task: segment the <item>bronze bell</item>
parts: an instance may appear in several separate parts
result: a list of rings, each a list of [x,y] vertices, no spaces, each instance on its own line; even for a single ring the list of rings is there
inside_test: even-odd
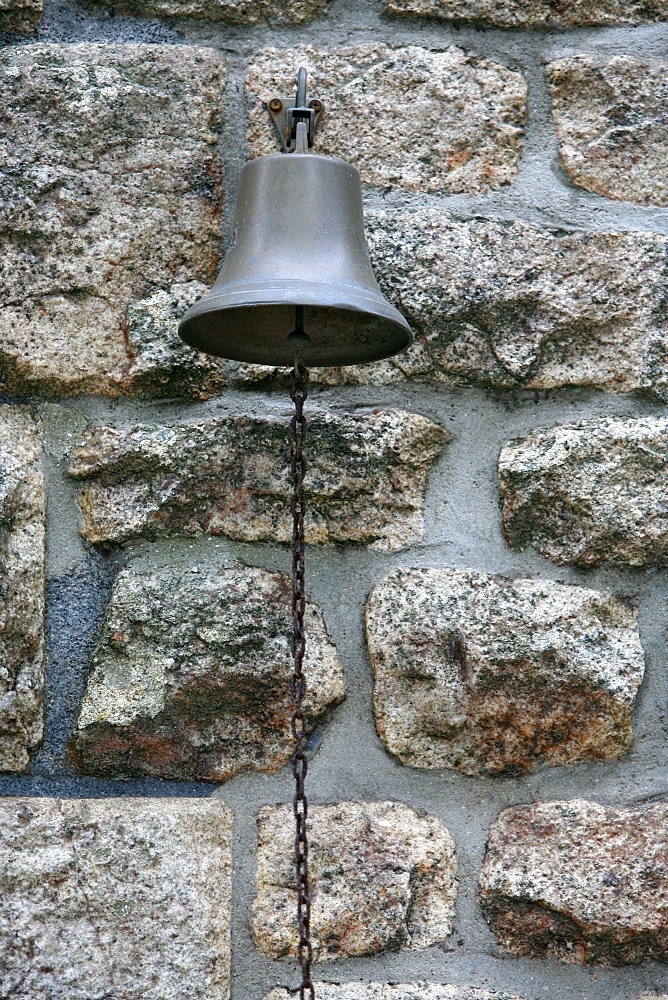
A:
[[[364,230],[361,182],[358,170],[340,158],[309,153],[322,105],[318,100],[306,104],[306,71],[300,70],[296,101],[274,99],[269,106],[287,154],[268,155],[249,162],[241,173],[233,233],[221,272],[211,291],[186,311],[178,330],[183,341],[203,352],[238,361],[292,367],[298,349],[300,363],[308,367],[349,365],[379,360],[403,350],[413,341],[410,327],[398,310],[382,295],[372,272]]]

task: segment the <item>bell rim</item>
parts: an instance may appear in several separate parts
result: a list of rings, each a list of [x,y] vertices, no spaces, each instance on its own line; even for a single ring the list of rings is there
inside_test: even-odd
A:
[[[393,332],[391,351],[378,346],[365,351],[356,360],[351,357],[348,350],[342,352],[340,361],[335,351],[331,360],[306,360],[309,350],[304,350],[305,362],[311,367],[343,367],[371,362],[394,356],[408,349],[414,341],[413,331],[404,316],[381,295],[360,295],[358,286],[340,286],[358,290],[357,305],[349,299],[322,301],[322,286],[310,296],[305,296],[303,283],[293,301],[286,301],[284,288],[282,296],[270,295],[270,289],[245,289],[243,301],[238,294],[233,297],[227,291],[218,295],[209,293],[188,309],[178,327],[179,337],[191,347],[204,353],[234,361],[281,367],[289,363],[292,358],[284,351],[277,351],[275,361],[259,355],[255,350],[249,351],[235,344],[234,338],[228,342],[224,336],[217,337],[219,350],[211,350],[211,338],[203,336],[197,324],[203,316],[227,312],[232,313],[261,308],[294,308],[299,306],[365,315],[382,322]]]
[[[226,286],[225,291],[216,292],[215,288],[189,307],[179,323],[178,332],[181,337],[189,322],[207,313],[257,306],[300,306],[357,312],[383,317],[405,330],[410,338],[408,346],[413,342],[413,331],[402,313],[380,293],[371,295],[365,287],[350,283],[329,281],[313,283],[313,289],[308,289],[308,283],[281,282],[271,281],[270,286],[251,283],[238,283]],[[352,294],[356,301],[341,297],[323,299],[324,288]],[[365,308],[366,303],[373,308]]]

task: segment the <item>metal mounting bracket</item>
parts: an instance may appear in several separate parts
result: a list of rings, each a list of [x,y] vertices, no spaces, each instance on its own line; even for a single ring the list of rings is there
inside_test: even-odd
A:
[[[315,136],[324,108],[323,102],[318,99],[312,99],[307,103],[306,89],[307,79],[307,71],[301,67],[298,72],[297,91],[295,98],[275,97],[268,102],[267,107],[282,146],[283,152],[292,153],[298,148],[298,126],[301,121],[306,125],[308,134],[308,148],[313,147]]]

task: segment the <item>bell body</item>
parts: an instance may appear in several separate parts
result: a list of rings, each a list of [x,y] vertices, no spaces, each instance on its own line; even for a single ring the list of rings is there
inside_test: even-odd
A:
[[[410,327],[399,311],[384,298],[373,275],[364,232],[361,184],[358,170],[339,158],[307,153],[293,153],[261,157],[248,163],[241,173],[233,235],[224,263],[213,289],[186,312],[179,327],[180,338],[200,351],[241,362],[290,366],[295,362],[296,338],[287,339],[295,329],[296,307],[304,307],[304,332],[309,340],[300,337],[299,361],[308,367],[348,365],[378,360],[404,350],[413,341]]]

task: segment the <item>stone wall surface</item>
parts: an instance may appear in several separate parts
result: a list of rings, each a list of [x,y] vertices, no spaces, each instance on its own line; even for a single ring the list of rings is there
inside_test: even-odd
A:
[[[618,600],[585,588],[528,580],[503,580],[487,575],[447,570],[397,570],[372,592],[366,610],[367,637],[375,678],[374,706],[377,730],[389,750],[412,767],[449,767],[467,774],[522,772],[538,763],[563,764],[589,759],[608,760],[621,755],[631,745],[631,711],[643,674],[643,657],[634,612]]]
[[[226,1000],[229,984],[230,855],[231,813],[219,803],[169,799],[149,802],[125,798],[104,800],[6,799],[0,803],[0,852],[2,856],[3,905],[0,911],[0,989],[3,996],[31,1000],[79,1000],[116,995],[132,1000],[186,999]]]
[[[0,948],[0,996],[25,1000],[287,1000],[298,995],[292,710],[302,691],[291,656],[302,640],[290,589],[303,578],[299,547],[292,544],[290,372],[199,354],[178,339],[179,319],[211,288],[233,234],[239,175],[244,163],[280,150],[268,102],[294,100],[298,66],[308,69],[307,99],[325,103],[312,153],[339,156],[359,169],[370,260],[382,292],[409,321],[416,339],[404,353],[373,364],[312,369],[306,401],[304,735],[308,835],[317,1000],[667,1000],[668,504],[668,231],[666,89],[668,0],[48,0],[0,0]],[[295,220],[285,250],[299,248],[303,228],[321,226],[334,278],[343,277],[331,237],[344,218],[334,197],[270,191]]]
[[[151,573],[126,570],[117,577],[74,734],[72,752],[77,767],[85,773],[121,777],[148,775],[180,779],[223,780],[246,769],[276,770],[286,763],[294,749],[291,733],[290,585],[286,576],[258,569],[238,568],[206,574],[197,567],[195,572],[176,573],[172,570]],[[307,609],[309,643],[304,667],[308,686],[305,706],[311,726],[344,697],[343,674],[319,610],[309,603]]]
[[[665,315],[666,237],[650,232],[569,232],[519,223],[487,219],[462,220],[446,212],[431,208],[418,211],[377,210],[366,215],[371,257],[385,294],[402,310],[416,334],[415,343],[406,352],[376,364],[314,370],[313,378],[323,384],[388,384],[405,380],[506,389],[549,389],[576,386],[656,395],[661,400],[668,398],[668,346]],[[246,366],[242,377],[257,382],[274,373],[272,369]]]
[[[43,15],[43,0],[1,0],[0,5],[0,31],[30,33],[37,27]]]
[[[348,983],[339,985],[323,983],[318,983],[316,988],[322,1000],[520,1000],[519,997],[479,989],[426,983],[420,983],[400,985],[386,985],[378,983]],[[286,1000],[294,994],[287,990],[278,989],[272,992],[265,1000]]]
[[[657,205],[668,205],[668,185],[666,181],[666,167],[668,163],[668,129],[662,111],[668,92],[668,63],[652,60],[642,60],[627,56],[600,56],[578,55],[558,60],[547,67],[561,158],[564,170],[573,183],[605,197]]]
[[[412,808],[393,802],[366,803],[344,802],[329,806],[316,806],[310,810],[311,826],[310,870],[312,885],[311,925],[315,961],[326,961],[342,956],[364,956],[387,950],[426,948],[451,934],[457,888],[455,848],[450,833],[432,816],[418,816]],[[294,821],[292,805],[262,809],[258,821],[258,856],[257,895],[254,907],[254,937],[259,950],[276,958],[296,954],[297,936],[291,900],[294,894],[291,849],[294,838]]]
[[[23,771],[29,766],[30,751],[41,741],[43,733],[42,713],[44,677],[45,496],[43,475],[40,468],[41,444],[39,429],[27,408],[2,405],[0,409],[0,564],[2,571],[0,590],[0,771]]]
[[[423,192],[481,193],[513,182],[521,149],[527,87],[522,76],[499,63],[475,57],[454,46],[436,53],[417,46],[395,48],[376,43],[337,50],[309,47],[281,52],[272,47],[257,54],[251,65],[246,83],[250,120],[249,141],[255,155],[275,152],[275,140],[266,127],[266,95],[289,96],[293,94],[295,67],[303,65],[311,74],[311,89],[326,106],[318,137],[318,152],[338,156],[343,148],[349,150],[347,157],[358,169],[365,184]],[[355,142],[351,145],[348,139],[354,122]]]
[[[368,227],[372,259],[388,296],[402,308],[418,337],[410,350],[383,365],[395,376],[493,388],[553,389],[568,386],[591,386],[613,392],[654,392],[665,401],[667,384],[665,300],[666,240],[654,233],[573,232],[486,219],[462,220],[431,208],[422,212],[379,212],[370,215]]]
[[[668,807],[662,803],[643,810],[618,810],[580,799],[514,807],[503,812],[491,829],[480,885],[481,903],[504,949],[519,955],[552,955],[573,962],[626,963],[651,957],[666,961],[666,915],[665,898],[668,887],[665,860],[668,843]]]
[[[665,0],[571,0],[559,3],[552,0],[473,0],[388,0],[387,9],[389,13],[408,17],[423,16],[458,22],[469,22],[506,28],[577,27],[631,24],[640,24],[650,21],[668,19],[668,5]]]
[[[668,540],[668,418],[661,417],[632,420],[605,419],[541,430],[503,446],[499,460],[499,481],[502,501],[504,531],[510,544],[519,548],[531,544],[554,562],[594,565],[604,560],[632,566],[665,565]]]
[[[328,0],[284,0],[279,6],[267,0],[87,0],[91,3],[100,3],[127,14],[141,16],[159,16],[178,19],[198,19],[242,26],[258,25],[270,20],[279,24],[305,24],[318,15],[327,12]]]
[[[79,497],[84,516],[84,537],[93,542],[121,542],[143,535],[154,537],[171,533],[224,535],[241,541],[289,541],[292,529],[289,508],[289,428],[286,419],[256,417],[250,414],[237,418],[216,418],[183,426],[137,426],[126,431],[103,426],[89,431],[84,445],[75,452],[69,475],[85,481]],[[442,428],[420,415],[394,410],[312,414],[309,431],[308,514],[307,537],[310,542],[367,544],[379,549],[398,549],[422,537],[422,500],[428,471],[447,438]]]
[[[137,392],[161,395],[198,395],[218,386],[217,368],[191,351],[166,343],[160,363],[143,358],[142,338],[136,328],[128,341],[128,307],[177,286],[173,294],[188,300],[188,282],[210,282],[216,274],[221,197],[221,170],[217,149],[225,75],[223,59],[214,49],[163,45],[33,44],[5,48],[0,56],[0,94],[5,122],[1,138],[4,169],[0,218],[4,249],[0,283],[0,375],[5,392],[62,394]]]

